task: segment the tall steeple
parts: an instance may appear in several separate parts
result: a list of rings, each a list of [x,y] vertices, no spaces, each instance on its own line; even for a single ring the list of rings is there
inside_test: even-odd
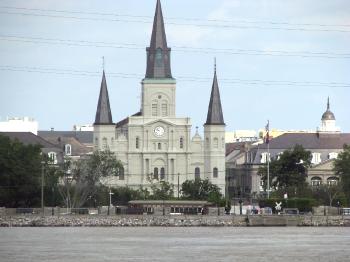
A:
[[[217,79],[216,66],[216,61],[215,59],[214,72],[214,77],[212,87],[210,100],[207,117],[207,121],[206,121],[205,125],[225,125],[222,110],[220,95],[218,83]]]
[[[172,78],[170,63],[170,57],[171,49],[167,45],[164,23],[161,5],[160,0],[157,0],[157,4],[154,18],[153,27],[150,45],[147,49],[147,61],[146,78]]]
[[[113,124],[111,111],[110,106],[108,93],[106,79],[104,70],[103,69],[103,73],[101,85],[99,98],[97,108],[95,120],[94,125],[104,125]]]

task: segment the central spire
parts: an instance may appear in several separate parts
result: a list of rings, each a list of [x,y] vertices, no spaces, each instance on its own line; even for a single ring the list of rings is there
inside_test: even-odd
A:
[[[172,78],[171,72],[170,61],[170,55],[171,49],[167,47],[167,43],[165,31],[164,22],[160,0],[157,0],[157,4],[154,18],[153,27],[150,45],[147,49],[147,61],[146,78]]]

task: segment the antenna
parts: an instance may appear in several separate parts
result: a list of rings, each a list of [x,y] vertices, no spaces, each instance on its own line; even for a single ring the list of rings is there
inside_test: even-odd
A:
[[[328,95],[327,104],[327,110],[330,110],[330,106],[329,97]]]

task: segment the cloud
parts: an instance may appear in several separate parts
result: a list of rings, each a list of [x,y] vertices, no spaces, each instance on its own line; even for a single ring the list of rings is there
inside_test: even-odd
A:
[[[222,2],[218,8],[214,10],[209,14],[208,19],[215,20],[224,20],[231,19],[231,13],[232,9],[236,9],[240,7],[241,6],[241,2],[238,0],[226,0]]]
[[[207,36],[210,35],[211,29],[203,28],[196,26],[192,25],[180,26],[179,25],[173,26],[169,25],[167,31],[167,37],[170,39],[168,40],[174,44],[172,45],[182,46],[180,45],[187,46],[200,46],[200,42]]]

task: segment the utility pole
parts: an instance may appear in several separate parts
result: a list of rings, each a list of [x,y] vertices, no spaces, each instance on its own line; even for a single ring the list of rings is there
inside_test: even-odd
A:
[[[177,180],[177,185],[178,183],[177,189],[178,193],[177,191],[177,197],[179,200],[179,190],[180,192],[179,188],[180,182],[179,181],[180,173],[178,173]]]
[[[270,196],[270,157],[269,142],[267,145],[268,154],[267,155],[267,197],[269,200]]]
[[[42,214],[44,217],[44,166],[45,162],[43,161],[40,163],[42,164],[41,177],[41,204]]]
[[[268,151],[267,156],[267,197],[269,200],[270,196],[270,145],[269,128],[269,120],[268,120],[266,128],[266,135],[267,151]]]

